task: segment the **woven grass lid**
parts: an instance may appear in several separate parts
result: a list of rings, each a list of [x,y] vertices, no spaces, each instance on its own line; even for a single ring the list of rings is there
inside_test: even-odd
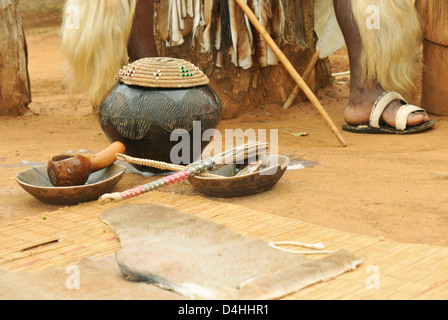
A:
[[[208,77],[197,67],[192,63],[182,59],[163,57],[153,57],[149,58],[143,58],[127,65],[120,70],[114,79],[128,85],[133,85],[154,88],[186,88],[207,85],[209,81]]]

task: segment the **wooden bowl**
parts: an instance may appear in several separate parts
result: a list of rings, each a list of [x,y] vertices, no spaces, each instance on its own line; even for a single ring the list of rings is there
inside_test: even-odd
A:
[[[263,192],[270,190],[280,179],[283,175],[287,168],[289,163],[289,158],[285,156],[268,156],[263,159],[263,167],[258,171],[248,175],[218,178],[212,177],[193,176],[188,179],[191,184],[201,193],[207,196],[214,197],[226,198],[246,196]]]
[[[16,176],[16,180],[23,189],[41,201],[45,203],[57,205],[74,205],[82,202],[86,202],[98,199],[102,195],[111,191],[114,186],[118,183],[123,176],[126,170],[124,166],[117,164],[112,164],[111,166],[93,173],[89,177],[87,181],[84,185],[78,186],[56,187],[51,184],[47,172],[47,165],[29,169],[21,172]]]

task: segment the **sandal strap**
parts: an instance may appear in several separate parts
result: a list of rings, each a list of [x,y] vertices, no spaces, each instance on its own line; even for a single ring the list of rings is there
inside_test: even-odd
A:
[[[406,129],[407,125],[408,118],[410,114],[416,112],[421,111],[425,111],[425,110],[419,107],[412,105],[408,104],[404,104],[398,111],[396,115],[396,129],[400,131],[404,131]]]
[[[407,103],[403,96],[396,92],[392,91],[388,92],[386,92],[379,96],[376,101],[372,109],[369,122],[371,127],[378,128],[380,128],[380,120],[383,113],[386,108],[392,101],[397,100],[401,100],[404,105],[407,105]]]

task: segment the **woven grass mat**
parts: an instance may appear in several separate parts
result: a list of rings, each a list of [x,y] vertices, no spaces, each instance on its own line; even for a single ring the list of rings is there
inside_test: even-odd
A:
[[[347,273],[333,280],[317,284],[286,297],[286,299],[448,299],[448,247],[406,244],[342,232],[234,205],[222,203],[199,197],[183,196],[154,191],[142,196],[122,202],[101,206],[95,201],[46,213],[41,217],[34,217],[0,226],[0,268],[18,271],[34,271],[65,267],[76,262],[83,257],[100,257],[120,250],[120,243],[110,228],[100,220],[99,216],[104,210],[125,204],[155,202],[170,205],[192,214],[222,224],[235,231],[249,237],[260,238],[266,241],[294,241],[312,243],[323,242],[327,251],[345,248],[365,260],[356,272]]]

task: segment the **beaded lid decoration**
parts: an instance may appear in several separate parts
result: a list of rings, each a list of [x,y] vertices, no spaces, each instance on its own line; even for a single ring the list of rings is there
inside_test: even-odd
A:
[[[209,79],[200,69],[190,62],[182,59],[163,57],[153,57],[149,58],[142,58],[121,68],[114,79],[128,85],[133,85],[154,88],[186,88],[206,85],[209,83]]]

